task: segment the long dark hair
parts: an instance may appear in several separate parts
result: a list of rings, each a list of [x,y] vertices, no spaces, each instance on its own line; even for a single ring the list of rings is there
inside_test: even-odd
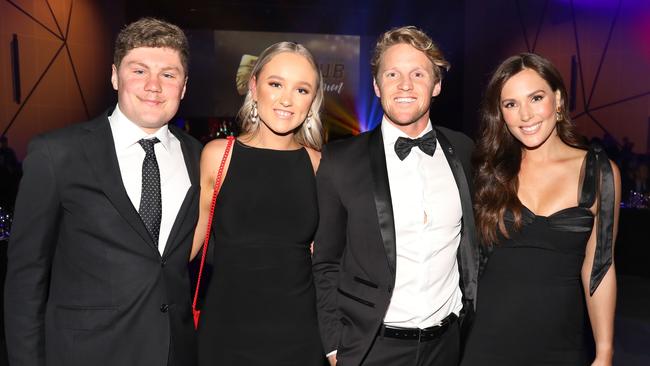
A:
[[[475,169],[475,212],[479,233],[484,244],[490,245],[498,243],[497,228],[505,237],[509,237],[504,221],[504,214],[508,209],[514,214],[516,231],[521,227],[521,211],[522,207],[517,195],[518,189],[518,175],[521,163],[523,146],[508,130],[502,115],[500,103],[502,88],[511,77],[525,69],[531,69],[547,82],[553,92],[560,92],[561,100],[558,110],[557,132],[561,140],[571,146],[581,146],[574,132],[568,111],[568,103],[567,92],[560,74],[550,61],[538,55],[530,53],[522,53],[505,60],[499,65],[489,81],[480,110],[481,121],[479,138],[473,158]]]

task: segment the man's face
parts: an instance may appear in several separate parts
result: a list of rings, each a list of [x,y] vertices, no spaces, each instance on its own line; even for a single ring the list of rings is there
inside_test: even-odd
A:
[[[129,51],[122,60],[118,68],[113,64],[111,81],[114,89],[118,91],[118,104],[120,109],[126,117],[148,133],[153,133],[161,127],[168,123],[178,110],[179,104],[185,93],[187,78],[181,62],[179,52],[169,48],[138,47]]]
[[[375,93],[380,98],[384,113],[389,121],[401,129],[413,127],[417,129],[426,127],[429,117],[429,109],[431,98],[439,94],[442,86],[433,73],[433,65],[424,53],[407,44],[398,44],[388,48],[381,58],[378,72],[374,82]]]

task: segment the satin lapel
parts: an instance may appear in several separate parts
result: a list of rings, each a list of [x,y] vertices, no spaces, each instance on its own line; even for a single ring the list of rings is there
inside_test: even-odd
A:
[[[459,263],[461,267],[461,271],[464,291],[465,294],[472,294],[471,299],[475,299],[477,282],[479,257],[477,236],[476,236],[471,194],[468,177],[459,158],[455,152],[454,148],[444,134],[436,128],[437,138],[449,164],[459,190],[462,208],[462,232],[461,245],[459,249]]]
[[[81,141],[90,166],[102,190],[119,213],[124,219],[143,240],[158,254],[158,250],[143,223],[137,211],[134,207],[124,187],[118,163],[111,129],[107,117],[105,116],[96,119],[96,124],[90,125],[88,135]]]
[[[463,218],[465,221],[465,215],[468,209],[472,212],[470,191],[468,182],[468,178],[462,165],[459,159],[456,155],[453,147],[447,138],[440,130],[436,129],[436,137],[442,149],[449,164],[459,190],[462,204]]]
[[[187,137],[176,128],[170,125],[169,130],[179,139],[185,163],[191,184],[186,194],[183,202],[176,217],[162,256],[167,256],[175,248],[180,244],[176,239],[181,232],[185,232],[189,227],[185,224],[188,218],[192,218],[190,221],[190,225],[189,229],[193,229],[194,225],[193,221],[198,213],[198,209],[196,205],[198,202],[197,197],[199,190],[200,183],[199,170],[199,156],[190,149]],[[191,209],[196,211],[195,215],[190,215]]]
[[[373,191],[379,226],[384,247],[388,260],[389,267],[392,275],[395,276],[396,262],[396,238],[393,211],[384,150],[381,128],[377,127],[371,133],[368,141],[369,161],[372,174]]]

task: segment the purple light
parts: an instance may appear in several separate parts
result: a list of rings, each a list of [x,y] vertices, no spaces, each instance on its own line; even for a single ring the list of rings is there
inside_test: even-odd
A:
[[[585,9],[589,8],[602,10],[607,9],[614,9],[619,6],[622,0],[556,0],[557,3],[562,4],[569,5],[573,4],[576,8]],[[632,7],[642,7],[647,6],[647,0],[626,0],[621,4],[627,8]]]

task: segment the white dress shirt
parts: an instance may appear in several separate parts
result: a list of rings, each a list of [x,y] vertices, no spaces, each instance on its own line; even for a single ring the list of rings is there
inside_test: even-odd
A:
[[[161,141],[153,145],[160,172],[162,207],[162,214],[158,247],[160,254],[163,253],[173,225],[187,192],[191,185],[180,142],[169,130],[166,124],[153,134],[148,134],[125,116],[117,106],[109,119],[122,180],[127,193],[134,207],[138,211],[140,203],[142,186],[142,165],[146,153],[138,142],[141,139],[150,139],[156,137]]]
[[[384,323],[393,327],[425,328],[437,325],[452,312],[458,315],[462,307],[462,294],[459,284],[460,277],[457,259],[457,252],[460,242],[462,215],[460,195],[452,172],[438,141],[434,155],[430,156],[421,151],[418,147],[413,147],[410,153],[402,162],[394,151],[394,144],[398,137],[409,137],[384,118],[381,124],[396,232],[396,282]],[[431,121],[418,138],[432,130]]]

